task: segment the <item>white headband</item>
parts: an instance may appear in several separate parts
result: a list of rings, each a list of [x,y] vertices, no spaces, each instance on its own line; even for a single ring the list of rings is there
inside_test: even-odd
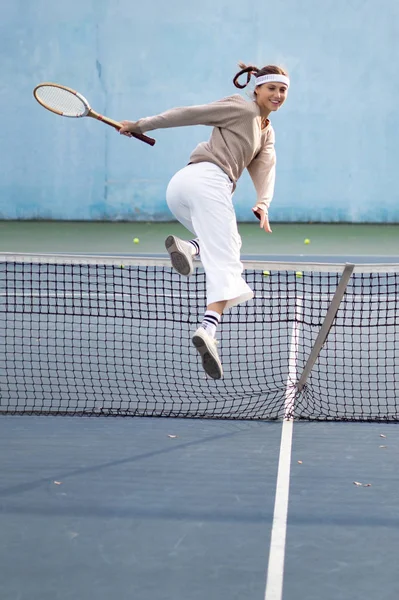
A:
[[[288,89],[290,85],[290,81],[288,77],[280,74],[267,74],[256,78],[255,87],[256,87],[265,83],[273,82],[277,82],[285,84]]]

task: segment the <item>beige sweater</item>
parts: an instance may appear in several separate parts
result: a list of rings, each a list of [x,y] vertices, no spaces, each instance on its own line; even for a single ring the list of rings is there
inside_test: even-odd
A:
[[[194,125],[205,125],[214,127],[209,141],[200,143],[194,150],[190,157],[190,162],[195,163],[207,161],[218,165],[229,177],[235,186],[244,169],[247,168],[255,187],[257,194],[256,206],[260,207],[267,211],[273,196],[275,179],[275,167],[276,159],[274,145],[275,140],[274,131],[270,123],[262,131],[259,107],[255,102],[246,100],[238,94],[230,96],[209,104],[171,109],[159,115],[140,119],[135,123],[136,127],[135,132],[142,133],[158,129]]]

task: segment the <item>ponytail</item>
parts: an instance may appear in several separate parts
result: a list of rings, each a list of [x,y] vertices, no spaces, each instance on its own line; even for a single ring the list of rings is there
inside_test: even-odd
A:
[[[241,69],[235,76],[233,80],[233,84],[240,89],[244,89],[250,82],[252,75],[258,75],[259,71],[258,67],[254,66],[248,66],[244,64],[246,63],[239,62],[238,65]],[[246,83],[244,84],[239,83],[239,79],[243,74],[247,74]]]

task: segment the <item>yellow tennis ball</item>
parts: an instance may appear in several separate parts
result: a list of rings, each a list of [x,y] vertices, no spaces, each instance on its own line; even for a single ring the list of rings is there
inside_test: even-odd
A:
[[[133,239],[133,242],[136,244],[140,243],[139,242],[139,237],[138,239],[137,237]]]
[[[296,277],[301,278],[303,275],[303,273],[299,271],[296,272]]]
[[[304,241],[305,244],[310,244],[310,239],[306,238]]]
[[[270,272],[266,270],[264,270],[263,273],[264,276],[269,276],[270,274]]]
[[[121,269],[124,269],[124,265],[122,263],[120,266]]]

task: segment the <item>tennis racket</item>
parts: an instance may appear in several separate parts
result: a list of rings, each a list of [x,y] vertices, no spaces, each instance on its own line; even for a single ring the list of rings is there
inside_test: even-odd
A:
[[[92,117],[118,130],[122,127],[121,123],[101,115],[92,109],[84,96],[74,90],[58,84],[52,83],[42,83],[35,87],[33,93],[36,100],[46,109],[54,113],[62,116],[75,118],[86,117]],[[131,133],[132,136],[152,146],[156,143],[156,140],[143,134]]]

